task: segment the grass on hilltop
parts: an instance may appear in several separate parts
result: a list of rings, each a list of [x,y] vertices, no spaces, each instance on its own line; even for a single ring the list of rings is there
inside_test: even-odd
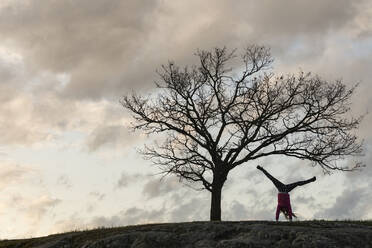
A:
[[[89,230],[76,230],[64,233],[54,234],[42,237],[24,239],[4,240],[0,240],[0,248],[30,248],[51,242],[57,241],[62,238],[66,241],[72,244],[82,244],[88,241],[93,241],[105,238],[106,237],[133,231],[144,231],[149,230],[149,228],[158,226],[160,230],[162,226],[173,225],[178,227],[189,224],[196,223],[202,224],[202,223],[214,225],[215,224],[219,225],[220,224],[244,223],[251,224],[264,223],[269,225],[288,226],[299,226],[315,228],[333,228],[349,226],[372,226],[372,220],[310,220],[306,221],[295,221],[291,222],[283,221],[279,222],[269,221],[233,221],[211,222],[206,221],[200,222],[169,223],[148,224],[119,227],[101,227]]]

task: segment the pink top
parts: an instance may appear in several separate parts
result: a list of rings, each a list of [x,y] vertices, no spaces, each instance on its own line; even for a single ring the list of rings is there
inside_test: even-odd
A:
[[[292,212],[290,201],[290,197],[288,193],[283,192],[279,192],[281,193],[278,193],[278,203],[276,213],[276,220],[280,219],[279,218],[280,211],[286,210],[289,216],[288,216],[290,220],[292,220],[292,216],[295,216]]]
[[[290,197],[288,193],[278,193],[278,206],[283,207],[290,207]]]

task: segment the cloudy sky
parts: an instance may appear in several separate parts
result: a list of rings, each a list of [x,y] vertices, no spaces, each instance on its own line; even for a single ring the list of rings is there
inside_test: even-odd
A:
[[[123,1],[77,0],[1,0],[0,6],[0,239],[38,236],[58,232],[102,226],[114,226],[154,222],[169,222],[203,220],[209,219],[209,196],[207,192],[196,192],[170,177],[160,181],[157,168],[141,158],[136,152],[149,139],[145,135],[130,131],[130,116],[119,103],[121,96],[133,90],[140,92],[151,92],[157,79],[156,69],[171,59],[181,66],[194,63],[196,49],[208,49],[219,46],[241,49],[250,44],[269,45],[275,58],[274,69],[278,74],[296,73],[300,70],[311,71],[330,81],[341,79],[349,86],[361,83],[353,99],[352,114],[356,116],[372,110],[372,2],[368,0],[317,0],[313,1],[239,0],[232,1],[212,0],[127,0]],[[276,201],[276,190],[255,168],[258,162],[285,182],[317,176],[317,182],[295,190],[291,194],[293,207],[300,219],[372,219],[372,169],[370,165],[372,145],[371,115],[366,115],[358,133],[365,143],[365,156],[361,158],[368,166],[361,172],[323,174],[321,169],[312,167],[304,161],[282,158],[272,158],[250,163],[233,171],[228,180],[223,193],[222,216],[223,220],[249,220],[256,219],[273,220]],[[340,163],[351,163],[354,159],[348,159]]]

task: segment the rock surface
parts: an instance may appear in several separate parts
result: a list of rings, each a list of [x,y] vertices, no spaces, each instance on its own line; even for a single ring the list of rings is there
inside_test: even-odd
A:
[[[372,222],[350,222],[327,221],[281,222],[245,221],[243,222],[202,222],[159,224],[154,224],[113,228],[94,229],[95,230],[52,235],[46,237],[21,240],[6,240],[0,241],[0,247],[19,248],[71,248],[75,247],[88,248],[101,248],[105,247],[114,248],[181,248],[218,248],[271,247],[297,247],[301,248],[312,247],[318,248],[327,247],[354,247],[363,248],[372,247]]]

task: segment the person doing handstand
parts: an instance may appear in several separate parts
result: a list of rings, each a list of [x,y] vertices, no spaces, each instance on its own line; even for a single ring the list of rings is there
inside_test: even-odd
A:
[[[278,190],[278,203],[276,211],[276,221],[278,221],[280,212],[283,212],[286,218],[292,221],[292,216],[296,218],[296,216],[292,211],[290,200],[289,192],[295,188],[295,187],[300,186],[316,181],[316,177],[314,176],[313,178],[303,181],[299,181],[294,183],[288,184],[284,184],[270,174],[263,168],[261,166],[257,166],[257,169],[261,170],[273,183]]]

